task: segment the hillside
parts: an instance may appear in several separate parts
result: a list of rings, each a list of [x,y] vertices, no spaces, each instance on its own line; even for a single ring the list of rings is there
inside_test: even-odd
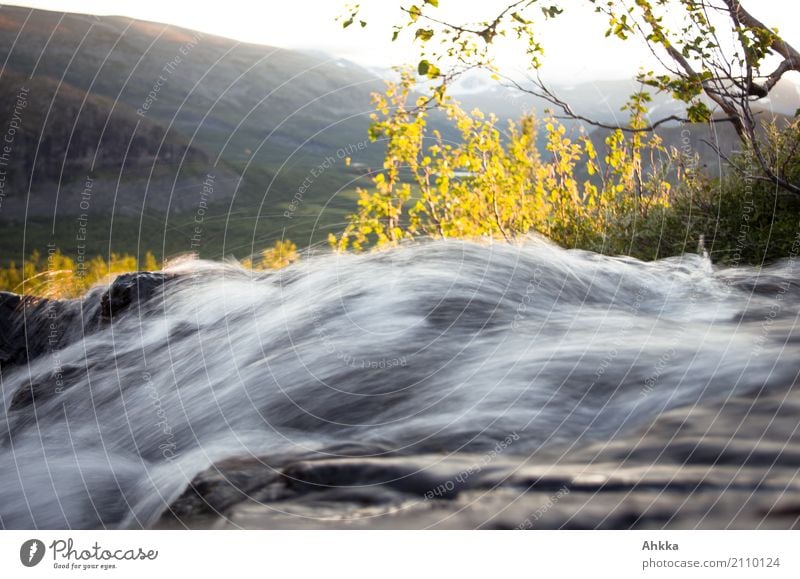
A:
[[[93,179],[95,195],[87,212],[92,213],[91,244],[96,251],[135,251],[141,236],[168,255],[189,250],[192,222],[202,202],[211,207],[205,209],[203,251],[212,257],[235,252],[252,240],[258,246],[280,235],[285,227],[311,231],[305,213],[316,218],[319,205],[358,175],[344,166],[344,155],[366,164],[382,158],[379,148],[366,145],[371,92],[383,86],[380,80],[354,64],[315,55],[238,42],[171,26],[117,17],[98,17],[3,6],[0,10],[0,53],[4,58],[1,116],[7,128],[13,116],[14,96],[23,85],[28,91],[19,134],[14,146],[14,174],[9,176],[0,216],[0,252],[5,260],[16,258],[52,240],[69,252],[75,229],[65,218],[86,212],[70,198],[83,192],[86,180]],[[335,158],[335,170],[326,171],[307,186],[293,222],[282,216],[303,181],[328,157]],[[351,200],[333,200],[330,221],[340,221]],[[201,200],[202,184],[210,173],[215,181],[213,195]],[[26,240],[22,246],[22,224],[27,220]]]

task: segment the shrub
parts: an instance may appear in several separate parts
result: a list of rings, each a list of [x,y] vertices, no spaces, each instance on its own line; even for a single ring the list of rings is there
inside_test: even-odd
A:
[[[563,246],[650,259],[707,249],[713,259],[727,263],[760,263],[788,255],[795,240],[800,199],[762,180],[747,151],[732,160],[734,168],[725,178],[714,180],[696,170],[674,148],[667,150],[658,134],[643,131],[649,96],[642,92],[632,95],[627,107],[630,131],[613,130],[598,147],[580,128],[571,132],[554,118],[544,118],[544,149],[537,148],[540,121],[529,115],[501,130],[497,118],[475,110],[468,113],[440,92],[433,97],[459,135],[458,142],[446,142],[438,131],[427,131],[428,99],[420,97],[413,107],[408,104],[415,81],[410,73],[403,73],[400,83],[389,83],[386,93],[372,95],[377,109],[369,136],[387,140],[383,171],[374,176],[372,189],[359,189],[358,206],[342,235],[329,237],[330,244],[339,250],[377,248],[416,238],[485,238],[509,241],[535,230]],[[779,128],[774,122],[764,128],[760,150],[770,151],[769,163],[791,178],[800,181],[800,130],[797,118]]]

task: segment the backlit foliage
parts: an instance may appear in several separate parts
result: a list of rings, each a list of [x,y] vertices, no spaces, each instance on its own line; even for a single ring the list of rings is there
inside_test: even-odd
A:
[[[79,297],[92,287],[99,284],[110,283],[119,274],[137,271],[158,271],[163,267],[151,252],[147,252],[142,261],[133,256],[113,253],[108,261],[101,256],[73,258],[62,253],[59,249],[52,247],[43,255],[36,250],[20,267],[12,261],[7,268],[0,268],[0,291],[8,291],[16,293],[56,299],[66,299]],[[242,261],[243,266],[250,269],[276,269],[284,267],[298,260],[299,256],[296,245],[288,240],[279,240],[272,246],[263,251],[255,262],[249,258]]]
[[[669,205],[670,185],[667,179],[671,158],[658,136],[649,133],[613,131],[599,146],[582,130],[569,131],[553,117],[539,121],[530,115],[502,127],[495,115],[486,116],[478,110],[467,112],[447,96],[441,96],[438,104],[460,137],[457,142],[447,142],[438,131],[427,128],[429,114],[423,97],[409,105],[414,85],[413,75],[405,73],[399,83],[389,83],[386,93],[373,95],[378,113],[373,116],[371,138],[385,140],[387,149],[382,172],[374,176],[372,189],[359,189],[358,209],[341,236],[331,236],[331,244],[340,250],[397,244],[402,239],[422,236],[437,238],[487,238],[509,240],[535,230],[560,244],[614,253],[626,252],[635,227],[648,217],[652,210]],[[628,106],[631,127],[643,126],[648,96],[642,93],[633,96]],[[542,129],[545,143],[542,153],[537,143]]]
[[[287,239],[275,241],[274,245],[262,251],[256,259],[250,258],[243,259],[241,263],[244,268],[259,270],[270,269],[279,269],[287,266],[300,259],[296,244]]]
[[[581,117],[545,83],[540,74],[546,55],[541,39],[543,30],[554,22],[561,27],[559,15],[566,11],[591,9],[606,18],[597,31],[624,41],[638,42],[657,58],[658,66],[653,70],[640,70],[637,78],[643,84],[684,104],[683,115],[670,114],[654,120],[645,128],[652,130],[670,121],[731,123],[744,148],[752,150],[759,173],[753,178],[773,184],[800,197],[800,184],[770,162],[768,146],[760,138],[761,123],[754,105],[769,95],[786,74],[800,72],[800,53],[777,29],[761,21],[737,0],[590,0],[576,1],[501,0],[482,2],[479,20],[464,19],[471,11],[440,11],[438,0],[401,0],[393,4],[399,5],[402,16],[392,28],[392,41],[406,35],[412,37],[418,50],[418,72],[439,84],[434,91],[441,96],[458,76],[474,68],[488,69],[497,77],[503,75],[494,58],[497,49],[516,45],[520,55],[525,55],[531,74],[528,82],[511,82],[524,92],[545,100],[566,116],[603,126],[602,122]],[[575,61],[586,65],[591,59],[595,38],[575,38],[572,45]],[[369,8],[357,4],[348,6],[345,28],[357,20],[364,26],[369,22]],[[374,0],[371,4],[385,12],[386,2]],[[755,7],[757,1],[745,3]]]
[[[0,290],[10,291],[16,293],[52,298],[73,298],[81,295],[92,286],[110,279],[119,274],[144,269],[150,271],[160,269],[152,253],[148,252],[141,264],[134,256],[113,253],[107,262],[101,255],[90,258],[73,258],[65,255],[56,248],[50,248],[44,256],[36,250],[20,267],[12,261],[7,268],[0,269]]]

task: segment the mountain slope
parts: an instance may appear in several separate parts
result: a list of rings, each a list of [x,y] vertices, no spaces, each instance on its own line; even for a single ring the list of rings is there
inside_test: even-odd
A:
[[[329,201],[331,196],[357,176],[344,163],[345,156],[370,165],[381,158],[381,149],[366,142],[371,107],[369,93],[383,86],[381,81],[358,66],[322,56],[248,44],[167,25],[116,17],[99,17],[4,6],[0,10],[0,55],[5,62],[0,79],[4,101],[0,113],[6,129],[13,115],[14,93],[22,86],[29,90],[13,167],[0,211],[0,222],[5,224],[0,240],[4,261],[45,245],[37,232],[54,228],[54,241],[69,252],[74,234],[62,226],[65,219],[83,213],[79,202],[63,202],[65,189],[78,196],[90,177],[103,192],[91,205],[97,247],[129,251],[138,247],[143,219],[168,254],[198,249],[188,241],[198,210],[207,215],[206,248],[213,257],[231,251],[221,241],[230,233],[237,246],[252,238],[256,246],[298,224],[282,216],[310,173],[323,163],[329,168],[304,188],[304,203],[295,216]],[[336,197],[328,221],[340,221],[353,201]],[[202,183],[211,174],[216,182],[212,197],[202,199]],[[18,244],[25,218],[29,226],[27,246]],[[325,235],[325,215],[318,235]]]

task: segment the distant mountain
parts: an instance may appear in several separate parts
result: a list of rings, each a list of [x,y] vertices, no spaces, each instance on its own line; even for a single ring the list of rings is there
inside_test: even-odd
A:
[[[463,77],[452,87],[451,94],[465,106],[493,112],[502,118],[516,118],[523,113],[534,111],[541,115],[545,109],[554,109],[558,115],[562,112],[550,103],[511,86],[508,82],[492,80],[486,73],[474,72]],[[635,80],[596,80],[569,84],[553,84],[549,88],[578,114],[605,123],[619,123],[626,121],[627,115],[621,108],[628,100],[631,95],[639,91],[641,87]],[[800,85],[791,80],[784,79],[776,85],[769,97],[760,100],[753,105],[755,110],[780,115],[793,116],[800,106]],[[652,101],[649,107],[650,118],[656,119],[672,115],[682,115],[685,110],[684,105],[665,94],[655,94],[651,88]],[[523,81],[518,81],[524,89],[528,85]]]
[[[198,147],[189,145],[187,139],[154,120],[138,117],[133,109],[123,104],[116,104],[110,98],[82,91],[48,77],[28,77],[6,70],[0,85],[0,118],[9,120],[5,129],[10,141],[6,171],[6,193],[0,218],[24,214],[35,215],[64,213],[71,214],[109,210],[110,197],[97,198],[82,211],[80,202],[70,203],[69,193],[56,200],[53,193],[62,190],[71,191],[76,183],[82,188],[87,178],[115,181],[123,165],[134,173],[136,168],[181,163],[186,170],[195,165],[205,167],[209,161],[208,154]],[[166,196],[153,198],[159,208],[165,209]],[[33,194],[26,195],[30,186]]]
[[[21,88],[28,93],[14,147],[13,174],[9,176],[0,208],[0,223],[5,223],[0,239],[0,252],[17,255],[29,248],[15,245],[12,226],[28,219],[29,233],[45,222],[54,222],[56,242],[75,236],[59,231],[66,217],[84,213],[79,198],[87,179],[93,179],[95,196],[89,209],[99,236],[111,231],[112,206],[119,240],[97,239],[97,247],[130,247],[131,235],[140,235],[142,219],[165,238],[159,239],[168,254],[188,250],[191,222],[203,202],[224,223],[215,225],[217,242],[231,230],[234,237],[261,239],[278,237],[296,222],[278,218],[303,186],[305,201],[326,200],[358,176],[345,167],[344,156],[352,157],[358,167],[381,160],[381,149],[366,142],[371,106],[369,93],[383,88],[383,83],[363,68],[341,59],[239,42],[172,26],[117,17],[100,17],[3,6],[0,10],[0,55],[6,64],[0,73],[0,117],[3,133],[13,117],[14,97]],[[339,221],[352,200],[333,199],[331,219]],[[209,173],[215,177],[214,195],[202,200],[203,183]],[[324,163],[327,170],[309,179],[313,170]],[[228,252],[216,242],[213,253]]]

